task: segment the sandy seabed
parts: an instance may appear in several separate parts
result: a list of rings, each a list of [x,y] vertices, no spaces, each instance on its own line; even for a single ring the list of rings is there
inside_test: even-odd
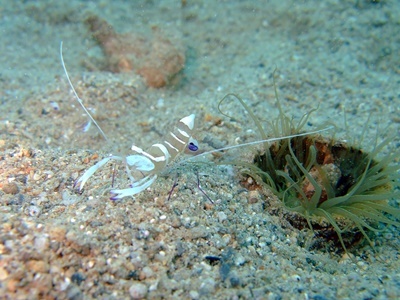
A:
[[[284,218],[285,212],[279,200],[264,187],[249,192],[240,182],[248,180],[235,167],[213,163],[218,157],[210,155],[187,163],[173,162],[149,189],[131,198],[115,201],[108,200],[114,174],[114,186],[126,187],[129,182],[122,166],[107,165],[88,180],[82,193],[73,188],[75,180],[93,164],[110,153],[128,154],[132,143],[144,148],[160,141],[181,117],[196,113],[195,136],[203,151],[260,139],[257,129],[243,107],[235,101],[224,103],[223,110],[233,118],[221,115],[217,108],[219,100],[227,93],[237,93],[249,103],[260,120],[269,121],[278,115],[272,80],[274,68],[281,103],[286,113],[296,119],[319,105],[305,129],[311,130],[326,122],[336,123],[337,138],[358,139],[370,114],[365,143],[366,150],[377,129],[384,138],[388,132],[399,131],[400,33],[400,6],[398,1],[334,1],[161,1],[72,1],[0,1],[1,66],[0,77],[1,118],[0,137],[0,299],[7,299],[320,299],[396,299],[400,298],[399,229],[391,226],[374,237],[375,251],[364,242],[351,249],[354,259],[338,250],[311,247],[314,237],[309,229],[297,230]],[[150,65],[140,72],[126,57],[116,57],[118,66],[133,68],[130,72],[113,73],[108,70],[115,61],[95,41],[86,21],[90,15],[107,21],[121,37],[133,36],[137,39],[162,39],[162,43],[144,43],[135,54],[138,61],[142,52]],[[166,86],[159,88],[150,87],[146,76],[159,75],[152,67],[168,68],[155,62],[164,50],[170,40],[184,56],[184,69],[174,76],[167,75]],[[71,93],[60,63],[59,48],[62,39],[64,46],[64,59],[77,92],[109,138],[106,142],[93,125],[86,131],[88,120]],[[222,153],[229,160],[250,160],[256,150],[250,146]],[[393,149],[399,146],[398,138],[388,147]]]

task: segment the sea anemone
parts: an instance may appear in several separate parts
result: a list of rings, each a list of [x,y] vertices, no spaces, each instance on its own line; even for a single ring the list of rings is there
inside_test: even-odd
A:
[[[277,141],[272,144],[264,144],[262,150],[255,155],[253,163],[239,162],[234,163],[244,168],[244,172],[255,178],[261,178],[263,183],[277,195],[287,209],[302,215],[312,230],[317,219],[323,218],[332,226],[343,249],[347,252],[343,236],[348,232],[355,229],[365,237],[372,246],[373,244],[367,232],[376,232],[384,230],[383,225],[390,225],[399,226],[400,210],[389,204],[389,200],[398,197],[400,193],[400,165],[397,160],[400,156],[400,151],[397,149],[381,158],[382,153],[393,140],[395,136],[389,136],[379,143],[377,135],[372,151],[368,152],[361,150],[361,145],[356,147],[331,138],[325,138],[319,135],[307,135]],[[300,133],[314,110],[307,113],[296,123],[283,112],[275,87],[275,91],[279,115],[269,126],[273,131],[274,137],[293,135]],[[254,121],[263,139],[267,139],[263,127],[248,105],[238,95],[230,94],[223,98],[220,103],[230,96],[236,97],[244,107]]]

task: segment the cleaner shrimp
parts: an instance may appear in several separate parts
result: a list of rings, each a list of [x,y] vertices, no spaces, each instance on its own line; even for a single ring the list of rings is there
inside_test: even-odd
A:
[[[117,200],[126,197],[131,197],[140,193],[152,185],[159,175],[164,171],[168,164],[175,160],[177,156],[187,149],[191,152],[196,152],[199,148],[196,140],[191,136],[194,129],[195,114],[191,114],[180,119],[173,130],[166,136],[164,141],[154,144],[146,151],[136,145],[132,145],[131,149],[135,154],[124,157],[123,156],[111,155],[104,158],[86,170],[82,176],[77,179],[74,185],[81,191],[89,178],[98,170],[110,161],[113,160],[122,162],[125,166],[126,171],[131,183],[129,188],[121,189],[113,189],[110,191],[111,195],[111,200]],[[333,128],[329,127],[323,129],[275,138],[264,138],[256,141],[235,145],[225,147],[204,152],[198,155],[181,161],[180,164],[190,161],[194,158],[226,150],[276,141],[301,136],[318,133]],[[63,43],[61,41],[60,46],[60,55],[62,67],[75,98],[91,121],[97,128],[105,140],[108,141],[107,136],[85,106],[76,91],[71,81],[64,62],[62,50]],[[132,173],[134,172],[142,177],[138,179]],[[228,94],[224,98],[230,95],[237,96],[232,94]]]
[[[87,170],[75,183],[75,187],[78,186],[80,192],[89,178],[99,169],[111,160],[122,161],[126,168],[126,172],[131,182],[130,188],[122,189],[114,189],[109,192],[112,194],[111,200],[115,200],[134,195],[140,193],[151,185],[165,168],[169,162],[174,160],[177,156],[187,148],[194,152],[198,150],[197,141],[191,137],[194,126],[195,114],[191,114],[179,120],[173,131],[169,132],[164,141],[160,143],[154,144],[146,151],[134,145],[130,149],[136,153],[125,157],[113,155],[104,158]],[[106,141],[108,140],[107,136],[86,108],[77,93],[71,81],[66,68],[62,52],[62,41],[60,47],[60,56],[62,65],[69,84],[77,101],[91,120],[99,130]],[[132,174],[131,169],[139,172],[143,177],[137,180]]]

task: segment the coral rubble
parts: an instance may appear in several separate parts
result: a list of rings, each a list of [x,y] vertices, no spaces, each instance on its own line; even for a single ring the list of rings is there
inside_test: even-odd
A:
[[[130,34],[118,34],[107,21],[96,16],[92,15],[86,19],[86,24],[103,51],[107,59],[107,69],[112,72],[129,72],[133,71],[142,76],[149,87],[160,88],[172,83],[176,83],[176,75],[183,69],[185,62],[185,54],[182,44],[179,39],[165,36],[159,28],[153,28],[153,35],[151,38],[132,33]]]

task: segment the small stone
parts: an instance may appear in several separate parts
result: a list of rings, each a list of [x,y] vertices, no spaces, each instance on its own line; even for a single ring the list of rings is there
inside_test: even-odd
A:
[[[201,283],[200,288],[200,293],[202,296],[209,295],[213,294],[215,291],[216,283],[214,279],[212,278],[207,278]]]
[[[195,227],[190,230],[191,236],[192,239],[205,238],[208,236],[209,232],[205,226],[201,225],[196,227]]]
[[[75,283],[79,286],[86,278],[85,277],[82,273],[78,272],[74,273],[71,277],[71,281]]]
[[[90,269],[94,267],[95,263],[95,261],[89,261],[87,265],[87,268]]]
[[[127,278],[125,279],[129,280],[131,279],[135,280],[139,280],[139,276],[140,276],[138,271],[136,270],[132,270],[127,274]]]
[[[170,217],[170,225],[174,228],[179,228],[181,226],[181,222],[179,218],[175,215],[174,215]]]
[[[40,253],[41,253],[48,249],[50,244],[48,237],[43,235],[35,238],[34,242],[34,246],[36,250]]]
[[[217,213],[220,224],[221,223],[227,219],[227,215],[223,212],[221,211]]]
[[[6,279],[7,279],[9,274],[8,274],[7,270],[2,267],[0,267],[0,281],[2,281]]]
[[[143,299],[147,294],[147,287],[145,284],[139,283],[133,283],[129,289],[130,296],[134,299]]]
[[[101,278],[102,278],[102,281],[106,282],[104,283],[110,284],[112,285],[116,283],[116,280],[114,276],[109,274],[103,274]]]
[[[2,189],[5,194],[10,194],[14,195],[18,193],[19,193],[19,188],[17,184],[13,182],[11,182],[11,183],[3,185]]]
[[[294,273],[291,277],[293,281],[297,281],[297,282],[301,281],[301,277],[299,275],[295,274]]]
[[[235,261],[235,265],[237,266],[241,266],[245,264],[246,260],[242,255],[238,255],[237,257],[236,255]]]
[[[67,299],[70,299],[79,300],[83,299],[83,297],[82,293],[79,288],[75,285],[69,285],[67,289],[67,295],[66,293]]]
[[[200,297],[199,293],[197,291],[191,290],[189,293],[190,298],[194,300],[199,299]]]
[[[50,230],[49,234],[51,239],[57,241],[57,242],[61,242],[65,239],[66,233],[66,229],[63,227],[52,227]]]
[[[7,290],[10,292],[15,293],[18,288],[19,282],[19,281],[15,279],[11,279],[7,281]]]
[[[204,205],[204,209],[207,210],[212,210],[214,208],[214,204],[210,203],[205,203]]]
[[[49,264],[43,261],[31,260],[27,263],[28,270],[29,269],[35,273],[47,273],[49,270]]]
[[[145,275],[146,278],[148,278],[152,277],[154,273],[152,269],[148,266],[144,267],[142,271]]]
[[[258,191],[257,190],[253,190],[248,193],[248,203],[250,204],[254,204],[258,202],[260,198],[260,195]]]
[[[229,279],[230,283],[232,287],[238,287],[240,284],[241,283],[239,278],[235,275],[236,276],[231,276]]]
[[[79,201],[79,197],[73,194],[71,195],[69,191],[68,190],[64,190],[62,193],[62,200],[61,204],[62,204],[67,206],[72,205]]]
[[[38,206],[34,205],[30,205],[26,210],[26,214],[32,217],[39,217],[39,216],[41,212],[41,208]]]

